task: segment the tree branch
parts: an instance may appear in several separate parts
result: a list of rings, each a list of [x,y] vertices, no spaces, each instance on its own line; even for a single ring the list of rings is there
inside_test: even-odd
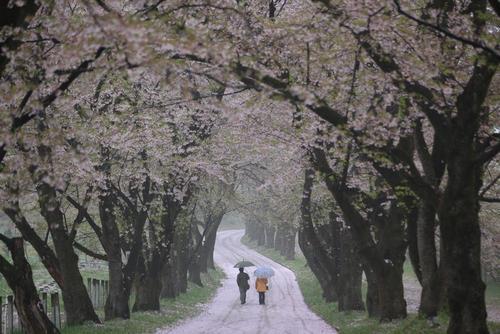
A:
[[[80,212],[82,212],[85,218],[96,234],[100,241],[102,238],[102,231],[93,218],[91,217],[86,208],[81,205],[74,199],[69,195],[66,195],[66,200],[71,204]]]
[[[87,248],[81,244],[76,241],[73,242],[74,247],[82,252],[87,255],[100,260],[107,261],[108,261],[108,259],[107,255],[97,253]]]
[[[486,45],[480,41],[474,41],[457,35],[439,26],[435,25],[423,20],[416,17],[403,10],[399,1],[400,0],[393,0],[398,12],[407,18],[417,23],[433,30],[445,36],[458,41],[464,44],[477,48],[481,49],[489,53],[495,57],[500,61],[500,53],[496,50]]]
[[[498,143],[485,150],[480,154],[478,156],[475,160],[476,163],[483,164],[491,160],[499,153],[500,153],[500,142],[498,142]]]
[[[50,94],[46,96],[41,100],[42,108],[31,112],[25,113],[19,116],[15,117],[11,126],[11,131],[15,131],[39,115],[56,100],[58,96],[69,88],[70,86],[82,73],[87,72],[92,63],[96,61],[104,52],[107,48],[103,47],[99,47],[94,56],[94,58],[83,61],[78,67],[71,71],[71,72],[64,82],[63,82],[54,90]]]
[[[496,184],[500,178],[500,174],[499,174],[486,186],[483,189],[480,193],[480,197],[484,196],[488,190]]]
[[[479,199],[479,200],[483,202],[496,203],[500,203],[500,198],[496,198],[480,196]]]

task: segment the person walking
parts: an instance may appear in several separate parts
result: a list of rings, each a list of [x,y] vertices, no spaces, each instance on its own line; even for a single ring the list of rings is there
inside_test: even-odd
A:
[[[265,305],[265,293],[268,289],[268,279],[266,278],[257,278],[255,282],[255,287],[256,289],[259,294],[259,304],[261,305]]]
[[[239,268],[239,273],[237,276],[237,284],[239,288],[240,294],[240,298],[241,304],[245,304],[246,302],[246,293],[247,291],[250,287],[248,282],[250,278],[248,274],[244,272],[244,268]]]

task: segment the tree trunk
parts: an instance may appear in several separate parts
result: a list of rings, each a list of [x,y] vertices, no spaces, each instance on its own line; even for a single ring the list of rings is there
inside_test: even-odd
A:
[[[257,223],[256,229],[257,245],[260,246],[264,246],[265,244],[265,229],[264,224],[260,223]]]
[[[291,260],[295,259],[295,247],[296,229],[292,227],[291,227],[287,229],[287,231],[285,241],[285,245],[283,254],[287,260]]]
[[[450,334],[488,333],[488,329],[486,324],[485,287],[481,277],[480,245],[481,239],[478,217],[479,208],[478,193],[480,186],[480,176],[481,172],[478,167],[473,167],[472,159],[465,159],[463,155],[451,160],[448,166],[448,182],[439,211],[439,215],[448,280],[448,304],[450,312],[450,320],[448,330]]]
[[[55,188],[45,183],[41,183],[37,188],[42,216],[47,221],[57,257],[59,261],[62,276],[64,284],[62,288],[62,293],[66,318],[66,324],[70,326],[81,324],[86,321],[101,322],[95,312],[78,267],[78,257],[73,247],[73,241],[68,234],[65,228],[63,215],[60,209],[60,204],[57,198]]]
[[[206,245],[202,245],[199,250],[199,268],[202,273],[207,273],[208,271],[208,250]]]
[[[298,239],[299,245],[306,259],[308,265],[315,276],[318,280],[322,289],[322,295],[326,302],[333,302],[337,300],[335,288],[332,278],[329,274],[320,263],[317,256],[314,255],[314,247],[312,242],[307,237],[307,233],[304,232],[302,228],[300,228],[298,234]]]
[[[201,287],[203,286],[201,279],[201,270],[199,262],[200,262],[200,256],[198,255],[194,255],[196,256],[193,256],[190,264],[189,265],[189,281],[194,283]]]
[[[407,245],[405,239],[404,223],[408,218],[402,209],[397,207],[395,200],[391,200],[391,204],[388,210],[382,210],[380,205],[388,199],[382,193],[374,200],[367,201],[365,205],[372,210],[366,219],[353,204],[351,196],[362,196],[362,190],[353,187],[347,188],[344,182],[339,182],[340,177],[328,177],[324,179],[327,187],[334,197],[343,214],[344,220],[349,227],[360,255],[365,265],[369,266],[369,270],[364,271],[373,273],[372,282],[377,284],[378,300],[380,307],[380,321],[386,321],[407,317],[406,306],[402,281],[403,267]],[[315,148],[314,153],[315,167],[327,175],[337,176],[330,167],[325,152]],[[372,234],[372,228],[376,232]],[[369,311],[372,306],[368,305]]]
[[[448,133],[442,133],[448,138],[446,155],[447,183],[439,203],[438,212],[446,270],[450,316],[448,334],[457,334],[468,333],[484,334],[489,333],[486,322],[485,287],[481,275],[481,233],[479,223],[479,192],[482,186],[483,166],[499,152],[492,149],[482,148],[478,138],[481,131],[480,125],[488,115],[487,109],[483,105],[496,72],[499,62],[498,58],[482,54],[474,64],[474,69],[462,93],[457,97],[456,104],[457,111]]]
[[[205,243],[205,247],[207,263],[207,268],[215,269],[215,265],[213,257],[217,234],[218,229],[222,221],[224,215],[223,211],[219,210],[219,212],[212,217],[211,216],[211,221],[210,228],[205,238],[206,239]]]
[[[125,280],[123,276],[120,237],[114,214],[112,200],[109,194],[100,196],[99,209],[100,219],[102,227],[102,237],[105,251],[108,258],[109,288],[109,293],[105,305],[105,321],[119,317],[125,319],[130,319],[129,298],[129,294],[125,294]]]
[[[381,311],[380,307],[378,287],[377,280],[373,271],[366,262],[363,265],[363,269],[367,281],[366,304],[367,311],[370,318],[380,318]]]
[[[109,293],[105,305],[105,320],[110,320],[116,318],[130,319],[129,299],[130,293],[126,293],[125,284],[122,269],[122,265],[121,261],[111,260],[108,265],[109,279]]]
[[[280,251],[281,251],[283,243],[283,227],[281,223],[280,225],[278,225],[275,236],[275,244],[274,246],[275,250]]]
[[[171,260],[164,264],[162,274],[162,283],[161,298],[168,298],[172,299],[177,297],[178,293],[177,282],[177,272],[176,274],[177,262],[173,257],[173,254],[170,256]]]
[[[332,244],[335,249],[335,240],[327,240],[323,244],[320,238],[320,234],[315,232],[312,218],[311,205],[311,196],[313,189],[314,170],[307,168],[305,172],[303,191],[301,206],[301,224],[299,228],[299,245],[306,259],[308,264],[318,280],[323,290],[323,296],[327,302],[337,301],[337,278],[339,267],[335,261],[337,255],[335,251],[333,258],[324,246]],[[332,239],[335,239],[334,235],[336,231],[332,231]]]
[[[266,237],[266,241],[265,246],[268,248],[274,248],[275,242],[275,235],[276,229],[274,226],[268,225],[267,224],[265,231]]]
[[[380,275],[376,274],[378,290],[380,307],[381,312],[380,319],[381,322],[391,321],[393,319],[405,318],[407,315],[406,306],[406,302],[404,298],[404,289],[402,281],[403,266],[396,264],[393,266],[386,266],[384,272]]]
[[[438,281],[439,277],[438,272],[438,267],[436,255],[435,234],[435,228],[436,224],[434,207],[424,200],[420,205],[417,223],[417,232],[418,254],[420,265],[422,281],[421,280],[422,289],[419,309],[419,313],[428,318],[432,318],[437,316],[439,305],[440,285]]]
[[[354,246],[350,231],[347,229],[339,231],[341,232],[340,245],[340,259],[338,283],[338,310],[341,311],[360,310],[364,312],[365,308],[363,301],[361,289],[363,272],[358,253]],[[336,225],[340,225],[337,221]]]
[[[381,321],[389,321],[393,319],[403,318],[407,317],[406,302],[404,298],[404,289],[402,280],[404,263],[407,244],[404,239],[405,235],[403,222],[408,218],[403,209],[399,207],[397,201],[392,201],[385,221],[377,224],[379,228],[376,234],[379,244],[379,248],[383,257],[383,263],[378,260],[371,263],[378,283],[380,308],[381,308]]]
[[[176,237],[174,243],[175,247],[177,250],[177,265],[178,287],[178,292],[183,293],[187,291],[188,272],[189,258],[189,251],[191,236],[191,227],[189,223],[187,223],[177,227],[176,232]]]
[[[32,334],[54,334],[60,332],[49,319],[38,296],[38,293],[33,280],[31,268],[25,256],[24,250],[23,239],[19,238],[8,239],[2,235],[1,238],[8,247],[12,258],[12,265],[2,257],[0,259],[0,270],[14,294],[14,299],[17,312],[25,333]]]
[[[162,288],[161,272],[163,267],[160,255],[155,250],[148,264],[143,256],[139,259],[138,270],[138,275],[136,283],[136,297],[132,312],[143,311],[160,311],[160,296]]]
[[[408,220],[406,233],[408,242],[408,253],[410,262],[412,266],[414,272],[420,284],[422,284],[422,274],[420,266],[420,261],[419,254],[417,233],[418,209],[413,209]]]

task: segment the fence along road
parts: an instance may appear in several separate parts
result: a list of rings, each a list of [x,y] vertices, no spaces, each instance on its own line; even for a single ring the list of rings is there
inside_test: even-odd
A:
[[[333,328],[312,312],[308,308],[304,301],[293,272],[264,256],[241,244],[240,240],[243,235],[243,230],[229,230],[218,233],[214,256],[215,262],[225,271],[227,278],[217,292],[213,300],[207,305],[202,313],[196,317],[185,321],[173,328],[158,329],[157,334],[189,334],[215,333],[219,334],[250,333],[270,334],[281,333],[299,334],[306,333],[314,334],[327,333],[337,333]],[[234,264],[243,259],[248,260],[257,265],[263,265],[271,267],[275,270],[275,276],[270,279],[270,289],[266,294],[266,305],[258,305],[258,295],[254,288],[255,278],[253,274],[254,266],[246,269],[250,276],[250,289],[247,294],[247,304],[240,305],[238,288],[236,282],[237,269],[233,268]]]

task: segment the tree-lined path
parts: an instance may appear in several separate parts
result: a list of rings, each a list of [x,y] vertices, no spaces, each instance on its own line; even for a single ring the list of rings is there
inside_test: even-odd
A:
[[[217,332],[218,334],[231,333],[257,333],[261,334],[270,333],[315,333],[337,333],[330,326],[308,309],[304,301],[293,272],[286,268],[241,244],[240,240],[243,235],[243,230],[219,231],[214,256],[217,265],[225,271],[227,277],[222,286],[213,300],[200,315],[172,329],[159,330],[158,333],[165,334],[177,334],[185,333],[196,334]],[[252,273],[255,268],[247,270],[251,278],[250,283],[251,287],[247,294],[247,304],[240,305],[238,289],[236,285],[237,269],[233,268],[234,264],[243,258],[259,265],[269,266],[275,269],[275,275],[270,281],[270,289],[266,296],[266,306],[258,305],[258,296],[253,287],[255,280]]]

